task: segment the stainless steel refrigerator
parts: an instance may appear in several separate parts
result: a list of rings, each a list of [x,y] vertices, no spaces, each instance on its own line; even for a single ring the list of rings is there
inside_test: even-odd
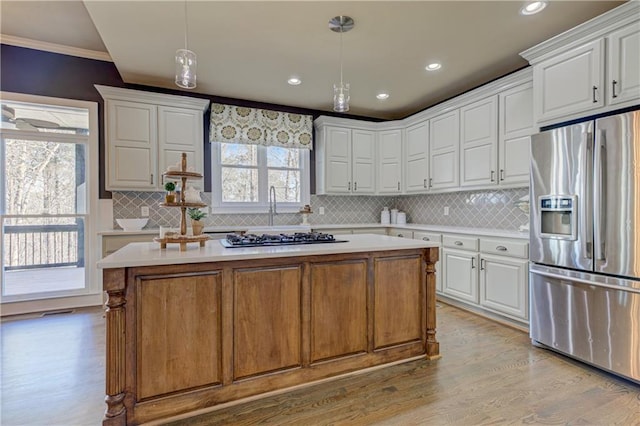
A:
[[[530,291],[530,333],[533,343],[552,349],[640,383],[640,110],[550,130],[534,135],[531,142]]]

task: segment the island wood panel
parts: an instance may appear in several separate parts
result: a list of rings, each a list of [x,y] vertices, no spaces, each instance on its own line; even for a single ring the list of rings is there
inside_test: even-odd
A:
[[[367,351],[367,259],[338,263],[323,263],[311,265],[311,361],[313,362]]]
[[[422,263],[421,256],[400,257],[380,258],[374,260],[374,343],[374,347],[378,349],[389,346],[423,339],[423,325],[426,317],[425,308],[426,304],[424,287],[425,283],[422,279],[421,267]]]
[[[246,260],[106,269],[104,273],[104,288],[109,297],[106,310],[107,334],[107,408],[102,425],[140,424],[198,410],[211,409],[217,405],[355,372],[359,370],[422,356],[428,359],[438,359],[439,351],[435,330],[435,285],[434,264],[437,260],[437,248],[423,248],[261,259],[252,260],[248,269]],[[199,377],[184,389],[142,399],[140,395],[139,370],[148,360],[137,353],[141,350],[138,324],[139,308],[143,298],[140,288],[145,279],[170,280],[182,277],[188,283],[195,275],[216,275],[219,318],[221,355],[217,358],[221,366],[217,381],[199,386]],[[311,285],[314,266],[326,266],[328,277],[332,267],[340,268],[349,263],[366,265],[366,326],[367,350],[354,356],[338,356],[311,363]],[[408,305],[423,304],[426,338],[374,349],[374,289],[383,287],[375,286],[375,265],[378,260],[416,258],[418,262],[400,263],[391,273],[377,275],[395,283],[401,269],[414,268],[419,279],[427,283],[428,293],[422,298],[414,293],[403,299]],[[260,357],[271,357],[268,346],[253,348],[255,361],[248,355],[236,381],[234,365],[239,351],[236,331],[249,313],[255,309],[263,311],[262,331],[245,329],[244,334],[247,343],[262,345],[272,337],[283,338],[275,335],[272,319],[297,329],[279,342],[280,348],[289,347],[295,355],[283,361],[280,355],[275,356],[282,368],[261,361]],[[204,300],[199,297],[185,298],[174,297],[172,292],[166,292],[164,305],[175,304],[175,312],[190,312]],[[378,262],[380,270],[392,265],[396,261]],[[165,331],[150,326],[147,331],[161,334]],[[395,291],[416,291],[409,287],[398,286]],[[282,287],[280,293],[274,295],[275,283]],[[243,304],[243,315],[236,315],[236,310]],[[185,320],[192,322],[191,317],[176,317],[178,321]],[[346,326],[342,324],[336,332],[341,333]],[[239,305],[237,295],[245,299]]]
[[[221,275],[218,271],[177,276],[160,276],[140,277],[137,286],[137,376],[138,400],[173,392],[221,382],[221,346],[220,307]]]
[[[301,309],[300,303],[302,278],[301,266],[286,266],[275,268],[262,268],[238,270],[234,271],[234,332],[233,337],[234,367],[234,381],[246,377],[299,366],[301,365]]]

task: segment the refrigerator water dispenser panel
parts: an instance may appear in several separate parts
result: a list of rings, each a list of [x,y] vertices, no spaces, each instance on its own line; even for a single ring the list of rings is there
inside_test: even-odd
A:
[[[573,240],[577,240],[577,223],[578,219],[577,204],[577,196],[543,196],[539,197],[540,223],[540,237],[547,238]]]

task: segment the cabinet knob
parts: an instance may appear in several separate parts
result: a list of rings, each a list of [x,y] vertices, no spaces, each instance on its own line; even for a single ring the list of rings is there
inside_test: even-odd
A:
[[[491,172],[490,179],[491,182],[495,182],[495,171],[492,170]]]
[[[615,98],[617,97],[616,90],[616,86],[618,82],[615,80],[613,80],[612,83],[612,97]]]
[[[432,178],[429,178],[429,188],[433,187],[432,186]]]
[[[500,180],[503,181],[504,181],[505,177],[504,179],[504,169],[500,169]]]
[[[357,182],[354,182],[354,191],[357,191]]]
[[[400,181],[399,183],[398,181],[397,186],[398,191],[400,191]]]
[[[460,241],[455,241],[454,244],[458,246],[462,246],[464,244]]]
[[[485,270],[485,259],[481,259],[480,262],[480,270]]]
[[[593,103],[597,103],[597,90],[598,90],[597,86],[594,85],[592,88]]]
[[[475,258],[472,257],[471,260],[471,269],[475,269]]]
[[[396,236],[400,237],[404,237],[404,235],[403,234],[399,234]]]
[[[426,237],[421,238],[425,241],[430,241],[430,238]]]
[[[427,179],[425,178],[423,183],[423,187],[426,188],[427,188]]]
[[[507,248],[504,246],[498,246],[497,245],[496,250],[501,251],[507,251]]]
[[[154,176],[152,173],[150,176],[150,184],[153,185],[154,183]]]
[[[351,182],[348,182],[348,190],[351,191]]]

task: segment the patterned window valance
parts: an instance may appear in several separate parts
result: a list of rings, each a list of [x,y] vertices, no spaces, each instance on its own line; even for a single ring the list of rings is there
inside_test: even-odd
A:
[[[306,115],[286,113],[268,110],[242,107],[212,103],[211,108],[210,133],[210,142],[227,142],[296,148],[312,149],[312,131],[313,125],[312,116]]]

